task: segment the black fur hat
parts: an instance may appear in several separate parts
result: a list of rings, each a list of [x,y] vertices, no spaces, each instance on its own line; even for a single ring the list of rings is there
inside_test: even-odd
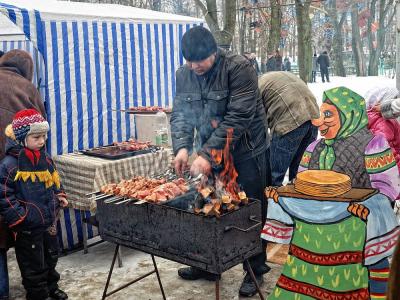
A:
[[[209,57],[209,56],[217,51],[217,44],[211,32],[207,29],[201,26],[195,26],[189,30],[183,35],[181,43],[182,53],[185,59],[192,62],[201,61]]]

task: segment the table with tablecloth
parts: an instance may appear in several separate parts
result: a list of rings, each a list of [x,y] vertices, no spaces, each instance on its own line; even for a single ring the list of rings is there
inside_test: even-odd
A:
[[[150,176],[164,172],[171,166],[172,156],[172,149],[162,149],[155,152],[134,156],[116,160],[112,160],[89,156],[78,153],[72,153],[61,155],[54,157],[54,161],[61,178],[61,182],[68,197],[69,205],[70,209],[63,209],[58,226],[58,231],[61,247],[64,249],[72,249],[84,241],[85,237],[90,238],[97,235],[97,230],[95,227],[88,225],[85,231],[86,225],[82,223],[82,217],[88,218],[91,214],[90,210],[94,211],[93,201],[85,195],[101,190],[101,186],[110,183],[116,183],[124,179],[128,179],[135,175],[146,176]]]

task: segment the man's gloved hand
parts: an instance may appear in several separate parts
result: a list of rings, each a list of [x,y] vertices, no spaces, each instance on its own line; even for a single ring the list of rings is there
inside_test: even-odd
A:
[[[190,172],[192,176],[196,176],[200,174],[209,175],[211,172],[211,163],[207,160],[201,156],[198,156],[191,165]]]
[[[174,160],[174,165],[175,171],[178,176],[183,176],[184,171],[187,169],[189,156],[188,154],[188,150],[184,148],[183,148],[179,150]]]
[[[279,199],[279,195],[277,191],[277,187],[269,186],[270,187],[266,187],[264,191],[266,198],[270,198],[274,200],[274,202],[278,203]]]

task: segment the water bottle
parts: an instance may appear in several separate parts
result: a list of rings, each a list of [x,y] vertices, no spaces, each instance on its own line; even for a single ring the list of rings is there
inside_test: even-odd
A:
[[[156,119],[155,124],[156,122],[155,139],[155,145],[160,146],[164,147],[168,146],[168,121],[166,113],[162,111],[161,111],[156,114]]]

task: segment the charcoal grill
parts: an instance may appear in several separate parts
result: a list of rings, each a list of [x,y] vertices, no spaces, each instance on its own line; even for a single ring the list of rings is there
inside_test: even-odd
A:
[[[104,298],[137,281],[137,279],[107,294],[107,290],[118,251],[120,245],[136,249],[148,253],[152,256],[154,271],[142,276],[139,280],[154,273],[156,273],[164,299],[165,297],[154,256],[162,257],[180,263],[195,267],[214,274],[220,274],[238,264],[245,262],[254,281],[257,285],[254,275],[248,262],[249,258],[263,251],[260,237],[261,225],[261,204],[259,200],[250,199],[248,204],[238,209],[224,214],[219,218],[196,214],[192,212],[197,193],[192,191],[162,204],[157,204],[126,199],[105,195],[97,195],[97,210],[96,217],[99,223],[99,233],[102,239],[117,244],[103,296]],[[216,299],[219,299],[219,280],[216,280]],[[264,299],[261,293],[258,287],[260,298]]]

